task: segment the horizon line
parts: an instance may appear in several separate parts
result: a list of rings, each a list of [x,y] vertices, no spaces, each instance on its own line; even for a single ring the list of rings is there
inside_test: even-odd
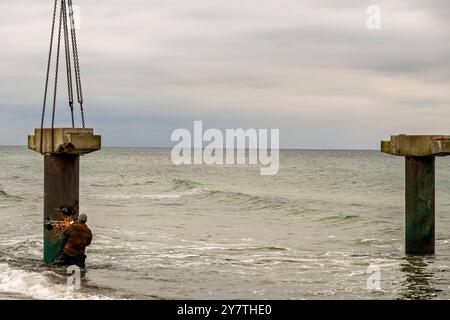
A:
[[[300,150],[315,151],[313,150],[321,151],[321,150],[325,151],[329,150],[344,151],[379,151],[378,149],[362,148],[353,148],[355,149],[347,148],[303,148],[299,147],[297,148],[279,148],[280,151],[285,150]],[[172,147],[152,146],[104,146],[101,148],[122,149],[172,149]],[[25,145],[6,145],[0,144],[0,147],[16,147],[27,148],[27,146]],[[246,148],[245,150],[253,150],[255,149],[250,149]],[[235,150],[237,150],[236,147]]]

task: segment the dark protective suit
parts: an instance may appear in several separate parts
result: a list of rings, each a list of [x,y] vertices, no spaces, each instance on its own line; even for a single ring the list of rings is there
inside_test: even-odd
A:
[[[78,222],[72,225],[66,230],[64,231],[64,235],[67,239],[67,242],[61,255],[53,264],[58,266],[69,265],[76,265],[82,268],[86,267],[85,266],[85,261],[86,257],[85,252],[85,248],[91,244],[92,238],[92,234],[91,230],[87,227],[85,223]]]

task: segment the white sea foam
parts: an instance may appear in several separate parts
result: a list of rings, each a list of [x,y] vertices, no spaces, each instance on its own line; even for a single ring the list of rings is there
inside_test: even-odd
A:
[[[80,300],[87,299],[91,300],[110,299],[107,297],[84,293],[81,291],[73,291],[66,288],[65,281],[63,284],[53,283],[45,274],[52,273],[49,271],[42,273],[40,273],[11,268],[8,264],[0,264],[0,296],[15,299],[21,298],[26,299],[58,300],[63,299],[75,299]]]
[[[104,196],[105,199],[114,200],[128,200],[151,199],[159,199],[157,200],[164,199],[179,198],[193,195],[197,193],[198,189],[191,189],[193,190],[180,191],[176,192],[172,192],[157,194],[143,194],[121,195],[108,195]]]

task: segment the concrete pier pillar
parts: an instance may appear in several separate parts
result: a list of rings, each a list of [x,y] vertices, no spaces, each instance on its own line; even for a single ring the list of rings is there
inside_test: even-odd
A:
[[[391,141],[382,141],[381,146],[381,151],[393,155],[405,157],[405,253],[415,255],[426,255],[435,253],[435,156],[450,156],[450,136],[436,135],[400,135],[396,136],[391,136]]]
[[[59,155],[44,155],[44,222],[50,223],[56,221],[61,221],[68,217],[74,219],[78,217],[79,213],[79,155],[68,155],[63,154]],[[61,238],[52,231],[48,223],[44,229],[44,262],[49,263],[54,262],[60,254],[65,244]]]
[[[435,254],[435,157],[406,157],[405,164],[405,206],[406,212],[405,227],[405,252],[408,254]]]
[[[65,244],[63,236],[54,228],[54,223],[61,221],[68,217],[75,218],[79,216],[79,180],[80,156],[101,149],[101,137],[93,134],[93,129],[56,128],[54,129],[36,129],[35,134],[28,137],[28,148],[44,155],[44,211],[43,215],[44,235],[44,259],[45,263],[49,264],[55,261],[61,253]]]

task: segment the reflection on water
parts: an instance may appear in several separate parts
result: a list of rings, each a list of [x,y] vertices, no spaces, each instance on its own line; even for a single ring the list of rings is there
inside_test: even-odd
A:
[[[435,298],[441,290],[437,289],[433,286],[434,274],[432,271],[431,265],[434,263],[435,257],[431,256],[406,256],[401,264],[401,270],[405,275],[406,278],[401,285],[401,290],[400,295],[402,299],[406,299],[423,300]]]

